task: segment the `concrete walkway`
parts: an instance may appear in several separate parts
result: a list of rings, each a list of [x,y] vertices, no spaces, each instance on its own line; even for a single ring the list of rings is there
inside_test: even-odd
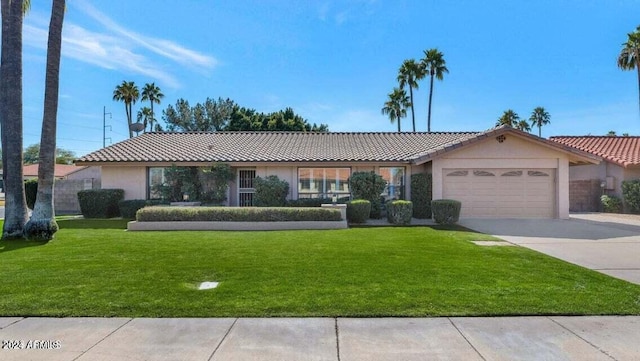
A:
[[[364,319],[342,318],[281,318],[261,319],[241,318],[197,319],[65,318],[0,318],[0,360],[244,360],[457,360],[640,360],[640,317],[515,317],[493,318],[371,318]]]
[[[510,242],[602,273],[634,283],[640,284],[640,216],[634,215],[591,213],[585,214],[572,214],[570,220],[550,219],[466,219],[459,221],[460,225],[483,233],[490,234]]]

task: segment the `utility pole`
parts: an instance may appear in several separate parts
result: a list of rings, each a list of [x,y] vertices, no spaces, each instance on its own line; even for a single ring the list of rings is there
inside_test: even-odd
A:
[[[108,139],[109,139],[111,143],[111,139],[110,137],[108,138],[106,136],[106,128],[108,127],[110,130],[111,132],[112,128],[111,125],[106,125],[106,115],[109,115],[110,119],[112,119],[112,113],[110,112],[106,112],[106,106],[104,106],[103,109],[103,148],[106,147],[106,139]]]

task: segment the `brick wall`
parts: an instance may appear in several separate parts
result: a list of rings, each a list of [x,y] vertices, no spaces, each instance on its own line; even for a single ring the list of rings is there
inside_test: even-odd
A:
[[[82,190],[89,189],[96,189],[100,188],[100,180],[94,179],[67,179],[63,180],[55,180],[54,197],[54,205],[56,214],[80,214],[80,208],[77,196],[77,193]]]
[[[592,179],[590,180],[576,180],[570,181],[569,188],[570,210],[572,212],[597,212],[601,210],[600,201],[600,197],[602,193],[602,190],[600,186],[601,181],[597,179]]]

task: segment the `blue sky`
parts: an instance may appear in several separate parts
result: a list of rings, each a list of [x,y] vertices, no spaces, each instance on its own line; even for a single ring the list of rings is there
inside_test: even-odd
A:
[[[543,106],[551,113],[551,124],[543,128],[543,135],[602,135],[610,131],[640,135],[637,73],[619,71],[615,61],[627,34],[640,24],[640,0],[445,1],[435,0],[395,1],[371,0],[263,1],[145,0],[68,0],[63,34],[58,135],[58,146],[72,150],[79,156],[103,147],[103,106],[112,114],[106,134],[113,143],[128,138],[124,105],[111,100],[114,87],[124,80],[134,81],[140,86],[154,81],[166,95],[156,112],[183,98],[194,104],[208,98],[229,97],[241,105],[265,112],[291,107],[311,123],[327,123],[331,131],[394,131],[398,128],[379,112],[396,81],[397,70],[404,59],[423,57],[423,50],[436,47],[444,53],[450,73],[435,85],[432,114],[432,131],[477,131],[491,128],[503,111],[510,108],[526,119],[536,106]],[[34,1],[24,23],[24,146],[39,142],[43,99],[47,33],[50,11],[48,2]],[[417,131],[426,131],[428,82],[424,80],[415,94]],[[403,130],[410,130],[410,117],[402,121]],[[134,104],[134,112],[146,104]]]

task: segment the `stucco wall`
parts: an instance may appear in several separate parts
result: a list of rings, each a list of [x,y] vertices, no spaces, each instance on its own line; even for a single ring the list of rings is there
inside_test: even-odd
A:
[[[147,178],[145,166],[102,166],[102,189],[123,189],[125,192],[125,199],[146,199],[146,178]]]
[[[67,176],[66,179],[80,180],[84,179],[88,179],[101,180],[101,167],[97,166],[91,166],[72,173]]]

